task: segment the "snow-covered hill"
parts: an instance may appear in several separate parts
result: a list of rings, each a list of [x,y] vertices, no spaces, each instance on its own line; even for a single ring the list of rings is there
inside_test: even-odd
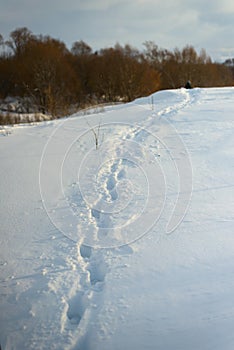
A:
[[[1,233],[0,270],[0,343],[3,350],[23,349],[64,350],[120,350],[125,349],[180,350],[215,349],[232,350],[234,346],[234,234],[234,140],[234,88],[219,88],[213,89],[173,90],[160,92],[125,105],[109,107],[89,115],[76,115],[66,119],[4,129],[0,139],[1,157],[0,206]]]

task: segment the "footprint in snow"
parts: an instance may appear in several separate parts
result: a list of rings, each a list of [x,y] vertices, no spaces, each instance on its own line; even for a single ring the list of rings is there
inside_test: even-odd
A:
[[[92,248],[90,246],[84,245],[82,244],[79,248],[79,252],[82,258],[86,259],[90,259],[92,252]]]
[[[69,305],[67,313],[67,316],[71,323],[77,325],[79,324],[82,318],[84,313],[87,306],[87,301],[86,303],[85,297],[83,292],[79,292],[69,301]]]

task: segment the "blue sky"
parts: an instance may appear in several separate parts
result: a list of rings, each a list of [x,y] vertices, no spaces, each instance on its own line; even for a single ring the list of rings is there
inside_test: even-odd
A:
[[[142,44],[147,40],[152,40],[160,47],[170,49],[177,47],[181,48],[187,44],[193,45],[197,51],[204,47],[214,60],[222,60],[226,58],[234,57],[234,0],[228,0],[109,0],[0,0],[0,32],[6,40],[12,30],[25,26],[35,34],[47,34],[60,39],[66,43],[69,49],[73,42],[81,39],[86,42],[95,50],[113,45],[117,42],[124,44],[128,43],[143,50]]]

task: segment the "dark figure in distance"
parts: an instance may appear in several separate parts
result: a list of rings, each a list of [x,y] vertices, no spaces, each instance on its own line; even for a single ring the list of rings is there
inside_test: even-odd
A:
[[[192,86],[190,81],[188,80],[186,84],[185,83],[185,88],[188,89],[192,89]]]

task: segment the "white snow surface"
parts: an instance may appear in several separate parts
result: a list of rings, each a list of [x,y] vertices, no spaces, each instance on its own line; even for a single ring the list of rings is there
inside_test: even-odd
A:
[[[4,128],[0,136],[1,162],[0,205],[0,342],[2,350],[69,350],[202,350],[234,350],[234,344],[234,137],[234,88],[220,88],[162,91],[127,104],[104,108],[87,115],[78,114],[66,119],[27,125]],[[96,150],[95,135],[98,141]]]

